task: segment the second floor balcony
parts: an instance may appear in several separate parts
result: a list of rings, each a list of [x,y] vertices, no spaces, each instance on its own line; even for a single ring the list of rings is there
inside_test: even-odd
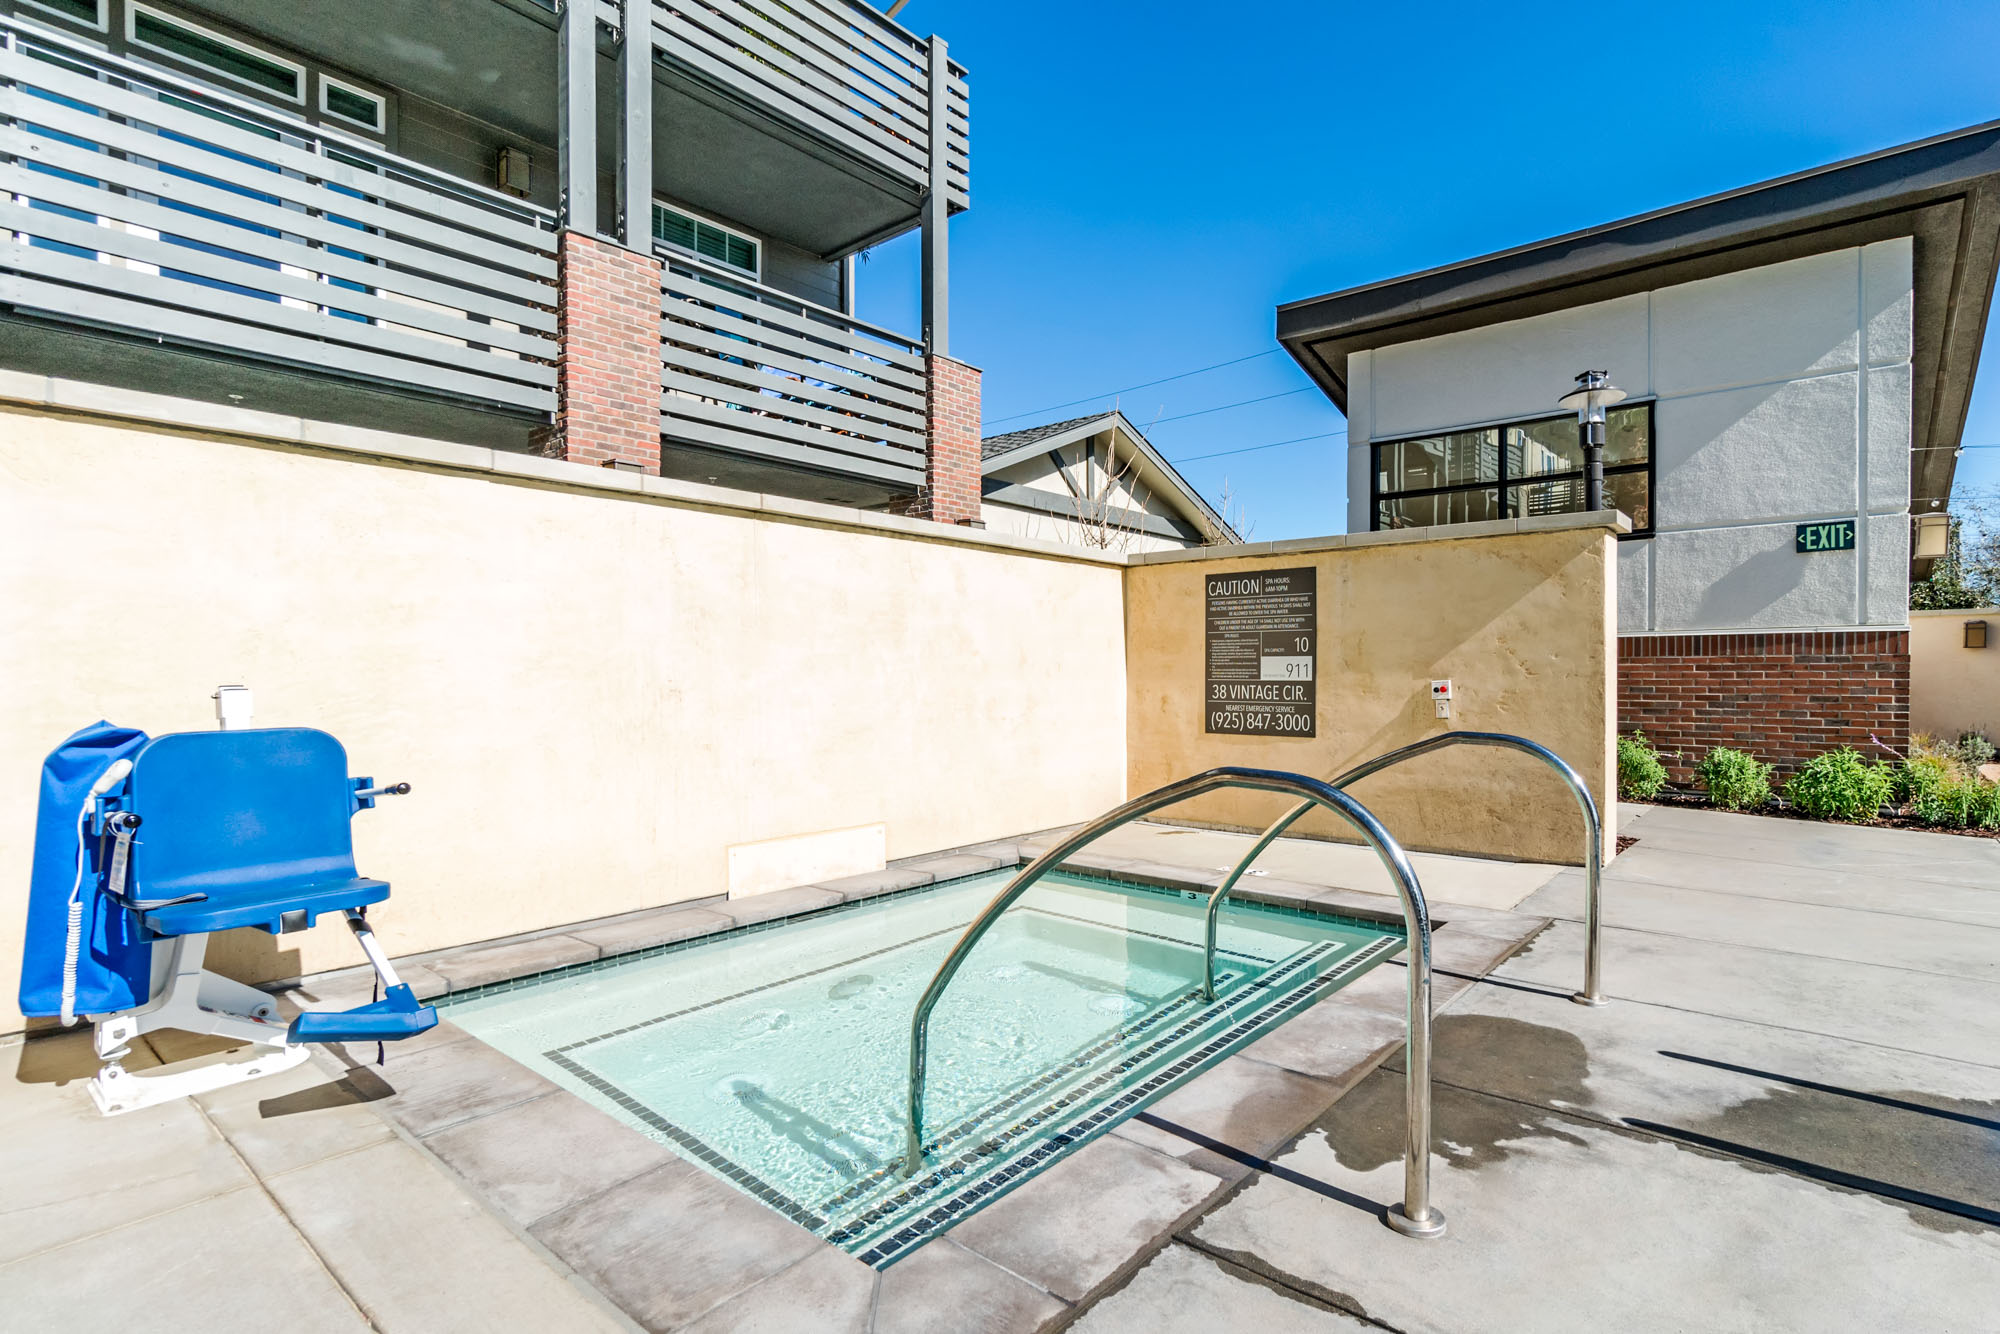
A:
[[[534,0],[444,0],[418,7],[378,0],[277,8],[244,0],[21,0],[0,24],[0,208],[0,365],[507,448],[527,448],[555,408],[560,140],[556,16]],[[768,486],[768,467],[811,467],[861,484],[853,500],[906,488],[921,474],[924,414],[922,342],[855,317],[852,253],[919,224],[929,181],[940,181],[944,214],[970,200],[963,70],[947,63],[940,122],[933,122],[927,63],[934,49],[861,3],[651,4],[652,206],[640,242],[662,256],[662,435],[667,445],[737,457]],[[619,220],[620,23],[643,7],[587,0],[597,46],[598,218]],[[932,124],[943,123],[949,145],[930,159]]]

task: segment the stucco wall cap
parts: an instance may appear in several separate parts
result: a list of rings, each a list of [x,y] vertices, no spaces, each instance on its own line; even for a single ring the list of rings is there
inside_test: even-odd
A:
[[[1118,568],[1130,563],[1125,555],[1008,534],[725,488],[514,452],[233,407],[227,405],[16,372],[0,371],[0,406],[42,408],[242,439],[248,442],[328,450],[361,458],[417,464],[460,472],[524,479],[576,490],[823,524],[836,528]]]

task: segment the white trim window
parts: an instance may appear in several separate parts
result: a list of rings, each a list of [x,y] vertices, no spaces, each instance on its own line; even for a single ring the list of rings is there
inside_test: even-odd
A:
[[[378,136],[387,134],[387,105],[384,97],[327,75],[319,77],[320,93],[320,111],[322,116],[341,124],[360,128]]]
[[[304,66],[216,32],[185,19],[142,4],[128,5],[125,38],[131,45],[279,99],[304,106],[307,72]]]
[[[755,279],[761,279],[762,246],[758,240],[736,230],[694,215],[678,207],[655,202],[652,211],[652,235],[656,244],[685,253],[702,257]]]
[[[30,11],[39,11],[58,16],[73,23],[101,33],[109,33],[109,0],[21,0]]]

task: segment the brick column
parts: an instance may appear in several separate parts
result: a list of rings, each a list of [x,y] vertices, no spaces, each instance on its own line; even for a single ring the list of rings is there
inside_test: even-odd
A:
[[[1847,745],[1871,759],[1888,757],[1871,743],[1871,734],[1898,751],[1906,749],[1909,731],[1909,632],[1898,629],[1620,636],[1618,670],[1618,731],[1628,734],[1638,728],[1661,750],[1678,753],[1666,763],[1676,783],[1689,781],[1693,765],[1712,747],[1720,745],[1748,751],[1788,775],[1813,756]]]
[[[660,472],[661,357],[660,353],[661,263],[656,259],[574,230],[562,233],[559,263],[557,409],[554,423],[540,432],[536,443],[543,455],[603,467],[619,462],[637,463],[647,474]]]
[[[982,527],[981,515],[980,370],[946,356],[932,355],[927,360],[927,446],[924,484],[907,513],[943,523]]]

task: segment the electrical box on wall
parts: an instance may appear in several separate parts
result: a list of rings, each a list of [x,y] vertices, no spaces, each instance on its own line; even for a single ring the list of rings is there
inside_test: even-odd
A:
[[[496,157],[496,184],[501,191],[526,199],[531,193],[531,158],[527,152],[517,147],[507,146],[501,148]]]
[[[1430,694],[1435,706],[1435,717],[1448,719],[1451,715],[1451,702],[1453,698],[1453,685],[1450,679],[1435,680],[1430,681]]]

